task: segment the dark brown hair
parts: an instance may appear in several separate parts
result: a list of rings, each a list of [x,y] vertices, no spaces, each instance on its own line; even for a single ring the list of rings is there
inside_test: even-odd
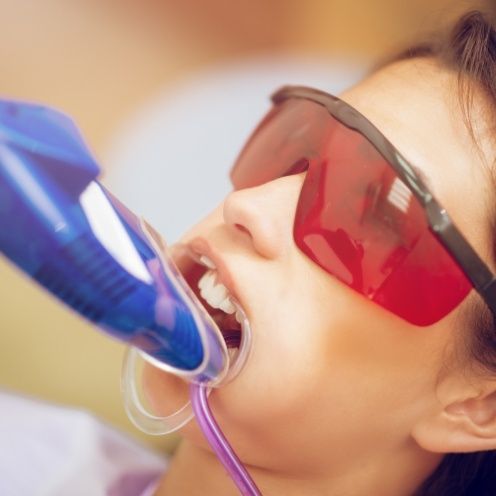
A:
[[[423,43],[416,45],[401,53],[394,60],[421,57],[434,57],[444,66],[458,75],[458,87],[460,102],[470,132],[476,141],[471,113],[473,102],[474,90],[482,90],[487,99],[492,124],[496,124],[496,17],[492,3],[465,13],[447,29],[442,30]],[[473,453],[450,453],[445,456],[438,467],[416,492],[414,496],[496,496],[496,450]],[[464,353],[471,363],[475,364],[485,372],[496,377],[496,323],[492,314],[477,296],[471,295],[464,307],[463,317],[460,321],[462,341],[465,349]],[[494,266],[494,246],[496,246],[496,209],[493,208],[491,222],[493,241],[493,259],[487,262]],[[493,162],[490,174],[494,187],[495,168]],[[496,207],[496,193],[493,202]]]

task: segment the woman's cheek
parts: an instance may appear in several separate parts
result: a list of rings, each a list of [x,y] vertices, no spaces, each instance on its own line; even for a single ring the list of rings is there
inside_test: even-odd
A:
[[[219,389],[212,399],[212,403],[223,417],[245,424],[265,422],[269,423],[298,409],[305,408],[302,404],[302,399],[306,393],[308,376],[313,370],[309,370],[308,363],[302,363],[301,359],[307,353],[297,347],[297,342],[290,339],[292,330],[287,329],[288,341],[278,339],[273,329],[266,326],[267,334],[256,337],[254,347],[245,368],[233,382]],[[311,380],[315,384],[315,377]]]

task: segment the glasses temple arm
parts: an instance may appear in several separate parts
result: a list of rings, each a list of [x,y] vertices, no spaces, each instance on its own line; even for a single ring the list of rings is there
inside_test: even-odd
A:
[[[496,279],[491,271],[463,236],[452,221],[445,210],[441,208],[435,199],[431,197],[425,205],[425,209],[430,227],[434,234],[441,243],[453,257],[472,284],[474,288],[481,296],[496,318]]]

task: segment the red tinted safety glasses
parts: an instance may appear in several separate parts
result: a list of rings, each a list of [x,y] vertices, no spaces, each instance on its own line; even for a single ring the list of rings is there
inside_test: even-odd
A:
[[[456,307],[474,286],[496,316],[496,281],[492,273],[461,234],[411,165],[371,122],[345,102],[324,92],[304,87],[284,87],[273,95],[273,107],[256,129],[242,151],[231,172],[231,179],[235,190],[257,186],[280,177],[307,171],[298,202],[294,225],[294,240],[299,249],[322,268],[358,292],[412,324],[426,326],[435,323]]]

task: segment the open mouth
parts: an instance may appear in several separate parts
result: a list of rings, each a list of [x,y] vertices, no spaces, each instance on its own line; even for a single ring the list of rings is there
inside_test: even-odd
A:
[[[241,308],[224,284],[220,281],[218,273],[213,262],[205,256],[198,255],[184,245],[173,245],[171,249],[171,255],[181,273],[195,295],[207,311],[219,328],[229,348],[236,348],[240,345],[242,333],[242,322],[245,317]]]

